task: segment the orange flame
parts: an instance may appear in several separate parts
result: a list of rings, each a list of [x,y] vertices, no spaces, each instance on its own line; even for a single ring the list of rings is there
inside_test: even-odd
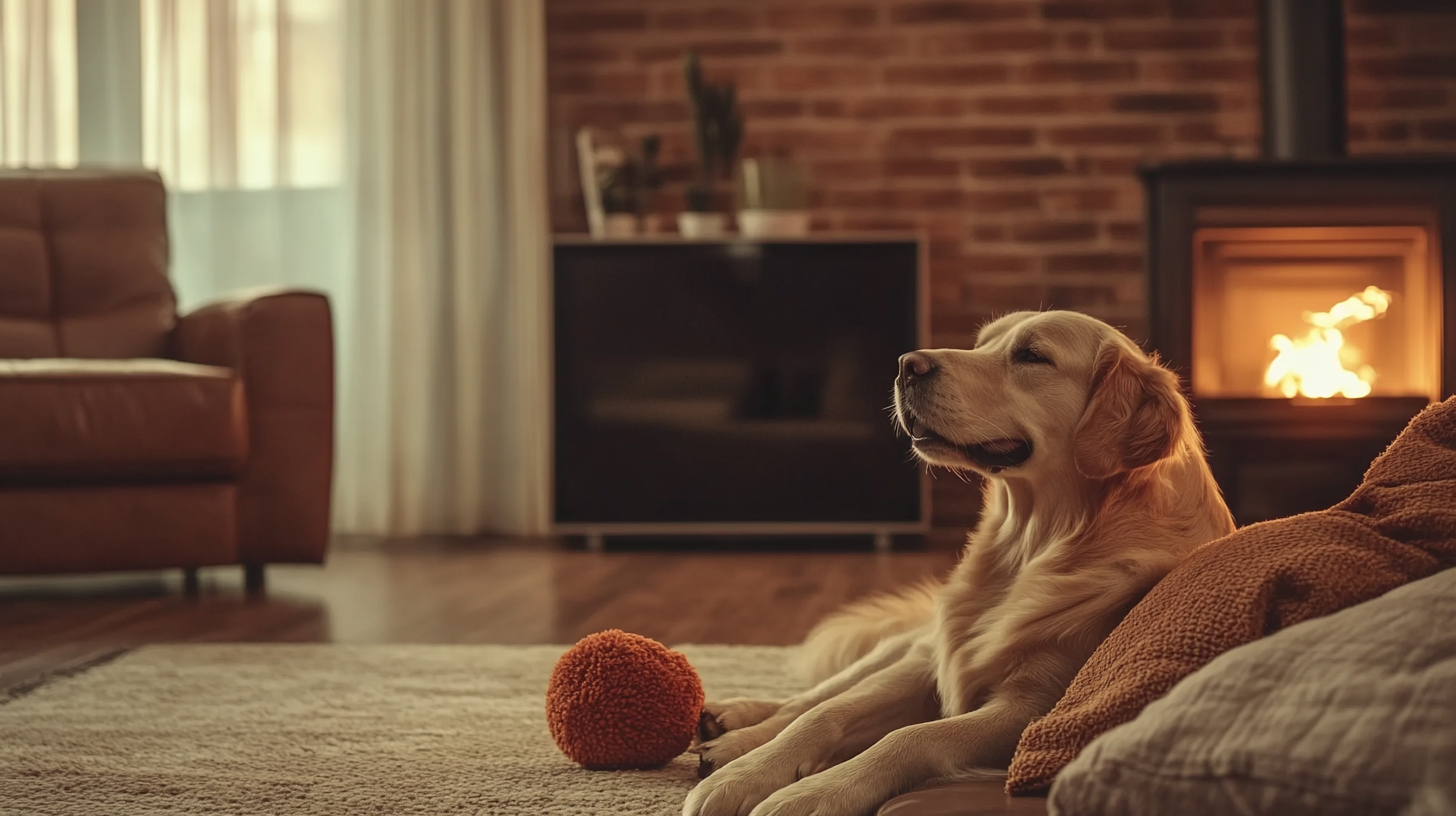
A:
[[[1303,318],[1310,327],[1304,336],[1294,339],[1282,334],[1275,334],[1269,344],[1278,353],[1264,374],[1266,385],[1277,388],[1285,397],[1329,398],[1337,395],[1349,398],[1365,397],[1370,394],[1377,373],[1367,364],[1354,371],[1345,368],[1340,355],[1345,342],[1341,330],[1351,325],[1377,318],[1385,313],[1392,301],[1392,293],[1369,285],[1364,291],[1337,304],[1328,312],[1304,313]]]

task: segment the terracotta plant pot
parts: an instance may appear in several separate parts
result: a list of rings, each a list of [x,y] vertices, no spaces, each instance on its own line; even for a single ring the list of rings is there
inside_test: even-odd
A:
[[[693,212],[689,211],[678,213],[678,229],[681,236],[689,239],[712,238],[721,237],[728,234],[727,214],[719,212]]]
[[[603,233],[604,237],[629,237],[637,235],[639,231],[638,217],[631,213],[608,213],[603,218],[604,229]]]

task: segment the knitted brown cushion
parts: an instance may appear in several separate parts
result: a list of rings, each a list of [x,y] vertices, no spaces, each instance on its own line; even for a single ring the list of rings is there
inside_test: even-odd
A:
[[[1199,548],[1152,589],[1090,657],[1053,710],[1024,731],[1008,774],[1007,793],[1026,794],[1047,791],[1058,773],[1100,734],[1135,717],[1145,706],[1222,653],[1292,625],[1366,601],[1401,585],[1456,565],[1456,397],[1425,409],[1371,465],[1359,489],[1332,509],[1251,525]]]

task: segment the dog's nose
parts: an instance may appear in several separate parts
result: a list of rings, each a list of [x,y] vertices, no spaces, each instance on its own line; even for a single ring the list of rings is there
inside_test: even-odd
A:
[[[899,359],[900,368],[899,383],[901,387],[907,386],[918,380],[929,376],[935,369],[933,360],[927,355],[917,351],[902,355]]]

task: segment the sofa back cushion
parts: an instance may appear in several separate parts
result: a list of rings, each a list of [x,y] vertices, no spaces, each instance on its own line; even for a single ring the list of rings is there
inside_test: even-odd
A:
[[[158,174],[141,171],[29,170],[0,172],[0,358],[74,357],[119,359],[165,356],[176,317],[175,297],[169,280],[165,189]]]

